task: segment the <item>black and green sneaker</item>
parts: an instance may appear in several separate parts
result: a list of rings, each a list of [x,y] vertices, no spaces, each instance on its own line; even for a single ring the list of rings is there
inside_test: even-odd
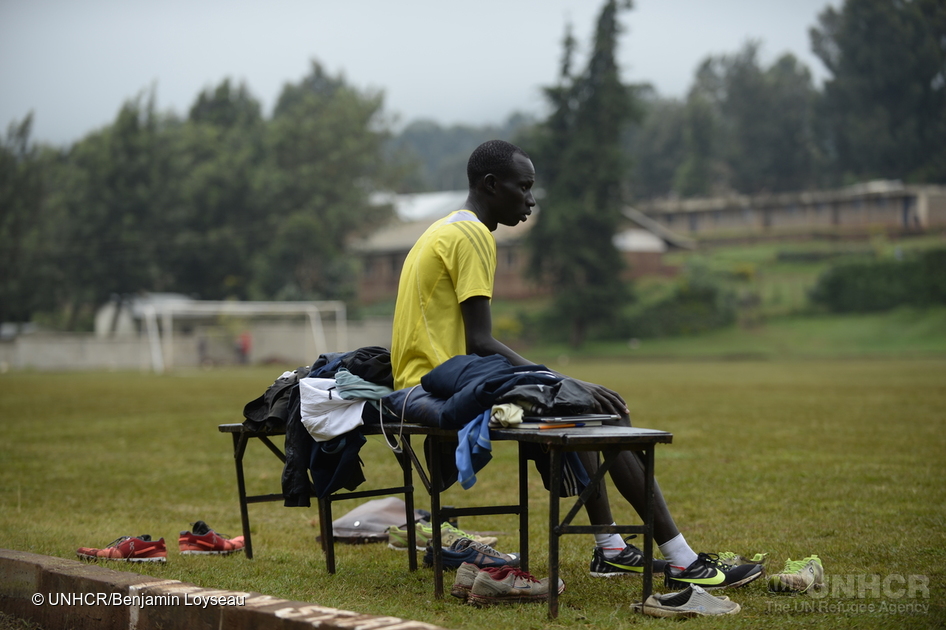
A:
[[[716,554],[699,553],[697,559],[688,567],[681,569],[668,564],[664,571],[666,587],[672,589],[685,588],[692,584],[698,585],[707,590],[744,586],[765,574],[761,564],[747,564],[732,566],[721,562]]]
[[[590,574],[594,577],[612,577],[630,574],[642,574],[644,564],[644,553],[634,545],[626,544],[625,548],[613,557],[606,557],[602,548],[596,547],[594,551],[590,566]],[[663,572],[668,563],[664,560],[653,559],[653,572]]]

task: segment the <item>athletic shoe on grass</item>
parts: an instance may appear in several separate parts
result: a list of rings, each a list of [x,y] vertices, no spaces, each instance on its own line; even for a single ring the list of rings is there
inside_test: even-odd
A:
[[[768,589],[773,592],[804,593],[811,589],[820,589],[825,587],[823,565],[817,555],[813,555],[800,560],[787,560],[784,568],[781,573],[770,576],[768,582]]]
[[[537,602],[547,601],[550,587],[548,577],[540,580],[528,573],[514,568],[509,568],[505,574],[488,570],[481,571],[477,574],[469,593],[468,603],[478,606],[486,606],[494,604]],[[563,581],[559,578],[558,593],[562,592],[565,586]]]
[[[483,568],[471,563],[463,562],[457,570],[454,583],[451,588],[451,595],[465,601],[467,601],[471,589],[477,575],[482,571],[488,571],[498,578],[502,577],[515,568],[508,565]]]
[[[480,536],[467,533],[455,527],[448,522],[444,522],[441,526],[441,546],[448,549],[454,542],[460,539],[469,539],[481,544],[490,546],[494,545],[498,542],[498,538],[489,536]],[[433,539],[433,529],[430,523],[418,522],[416,525],[416,530],[418,542],[423,538],[425,546]]]
[[[643,604],[633,604],[633,608],[650,616],[667,618],[671,617],[682,618],[689,618],[701,616],[715,616],[739,613],[741,606],[725,597],[715,597],[699,586],[692,584],[682,591],[673,593],[651,595]]]
[[[102,549],[81,547],[77,551],[77,557],[87,560],[97,560],[101,559],[130,562],[166,562],[167,556],[166,546],[163,538],[153,542],[150,535],[142,535],[137,537],[129,536],[120,537]]]
[[[612,557],[606,557],[603,548],[595,547],[590,565],[590,574],[594,577],[612,577],[631,574],[642,574],[644,566],[644,553],[635,546],[628,543],[618,554]],[[667,565],[666,560],[652,559],[653,571],[662,573]]]
[[[225,535],[219,534],[213,530],[203,521],[198,521],[192,525],[191,531],[181,531],[179,539],[179,550],[182,555],[226,555],[237,552],[242,551],[245,545],[244,539],[242,535],[231,539]]]
[[[757,553],[750,559],[733,552],[720,552],[718,555],[719,562],[727,565],[731,567],[748,564],[756,564],[763,565],[768,554],[766,553]]]
[[[389,526],[385,531],[388,536],[388,548],[395,550],[402,551],[408,550],[408,532],[406,528],[401,528],[394,526]],[[422,538],[416,536],[415,540],[417,549],[422,550],[426,548]]]
[[[469,539],[458,539],[450,547],[442,549],[443,567],[449,569],[457,569],[464,563],[470,563],[482,568],[503,566],[518,567],[520,559],[518,554],[506,554],[498,551],[488,546]],[[428,545],[423,561],[425,567],[433,567],[433,548]]]
[[[441,527],[441,545],[446,549],[457,540],[465,538],[487,545],[495,545],[499,540],[495,537],[485,537],[469,534],[453,526],[449,522],[444,522]],[[418,522],[415,526],[415,541],[417,550],[425,550],[433,537],[433,529],[430,523]],[[386,531],[389,538],[388,547],[395,550],[407,550],[407,528],[389,527]]]
[[[719,561],[717,554],[699,553],[697,559],[689,566],[683,569],[668,564],[664,571],[666,587],[671,589],[684,588],[692,584],[700,586],[707,590],[743,586],[761,577],[764,573],[763,565],[751,564],[741,565],[733,567]]]

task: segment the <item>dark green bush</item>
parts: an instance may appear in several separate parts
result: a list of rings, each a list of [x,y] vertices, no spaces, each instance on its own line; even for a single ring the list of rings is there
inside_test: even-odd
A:
[[[810,295],[812,302],[835,312],[869,312],[887,310],[901,305],[924,306],[946,303],[946,249],[929,250],[901,260],[894,259],[848,262],[832,266],[820,276]]]
[[[721,280],[705,266],[690,263],[670,296],[656,303],[639,309],[624,322],[622,333],[626,337],[647,338],[693,334],[726,326],[734,322],[736,318],[736,299],[733,292],[725,288]]]

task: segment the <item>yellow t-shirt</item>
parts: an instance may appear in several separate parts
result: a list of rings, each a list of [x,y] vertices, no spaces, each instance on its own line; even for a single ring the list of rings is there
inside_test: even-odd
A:
[[[393,326],[391,357],[396,390],[419,384],[422,376],[451,357],[466,354],[465,328],[459,304],[472,296],[492,297],[496,263],[496,242],[490,230],[470,211],[460,209],[432,224],[418,240],[407,255],[400,277]]]

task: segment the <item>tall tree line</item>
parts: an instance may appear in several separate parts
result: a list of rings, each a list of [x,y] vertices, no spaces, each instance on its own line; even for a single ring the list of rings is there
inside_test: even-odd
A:
[[[629,178],[634,197],[701,196],[735,192],[749,194],[835,187],[871,179],[896,179],[908,182],[946,183],[946,4],[939,0],[847,0],[838,8],[827,6],[809,32],[812,48],[829,73],[823,86],[816,88],[809,69],[790,53],[765,66],[760,60],[761,42],[750,41],[734,54],[707,57],[700,65],[686,99],[665,99],[651,91],[645,98],[646,114],[642,124],[627,135],[624,146],[635,162]]]
[[[619,13],[631,7],[630,1],[607,0],[603,6],[595,30],[591,54],[586,68],[577,74],[572,72],[575,41],[570,31],[566,34],[559,83],[544,90],[553,111],[548,119],[522,140],[535,160],[538,177],[547,188],[547,201],[543,202],[536,224],[528,235],[531,254],[531,273],[539,281],[555,287],[552,318],[568,330],[569,344],[580,346],[593,328],[612,323],[620,309],[631,297],[628,286],[621,279],[622,259],[612,240],[620,223],[624,197],[624,181],[628,168],[627,157],[622,150],[620,139],[630,123],[640,116],[634,90],[621,82],[615,55],[621,29]]]
[[[473,150],[483,142],[498,138],[512,138],[536,122],[534,118],[522,113],[513,113],[502,124],[478,126],[464,125],[442,126],[433,120],[418,120],[410,122],[390,141],[387,151],[391,159],[406,161],[415,167],[411,176],[403,180],[401,187],[403,192],[437,191],[465,189],[468,185],[466,175],[466,163]]]
[[[698,66],[685,98],[663,98],[651,88],[637,91],[644,116],[623,131],[623,148],[631,166],[624,177],[630,198],[687,197],[734,193],[750,194],[836,187],[871,179],[897,179],[907,182],[946,183],[946,4],[940,0],[847,0],[837,8],[827,5],[809,32],[812,49],[828,71],[825,83],[816,87],[811,70],[792,54],[783,54],[770,63],[762,62],[763,41],[748,41],[732,53],[707,57]],[[416,157],[420,173],[409,186],[413,190],[438,190],[464,187],[463,164],[473,146],[492,137],[513,137],[528,127],[529,119],[515,116],[503,126],[443,126],[430,121],[414,121],[393,139],[398,148]],[[549,117],[557,116],[554,104]]]
[[[464,187],[464,162],[474,146],[491,137],[510,137],[535,153],[547,222],[536,234],[536,263],[562,288],[556,307],[577,341],[592,327],[604,325],[630,296],[615,280],[620,267],[610,243],[619,205],[635,199],[739,192],[746,194],[831,187],[877,178],[946,184],[946,4],[940,0],[846,0],[838,9],[827,5],[810,32],[812,47],[829,72],[824,86],[814,86],[809,69],[789,54],[763,64],[760,42],[749,42],[732,54],[708,57],[698,68],[686,99],[667,99],[645,86],[622,86],[613,53],[620,33],[619,15],[631,2],[604,2],[587,68],[574,73],[574,38],[566,38],[560,82],[546,90],[550,113],[539,123],[517,114],[500,126],[444,128],[421,120],[393,135],[380,93],[358,91],[314,62],[308,76],[286,87],[269,118],[246,87],[226,81],[199,94],[185,118],[157,111],[152,94],[127,101],[112,123],[67,148],[38,147],[30,141],[31,116],[10,125],[0,144],[0,321],[27,321],[40,312],[67,328],[77,328],[112,294],[171,290],[210,299],[348,298],[352,295],[355,269],[344,248],[349,238],[373,227],[390,210],[368,203],[373,190],[410,191]]]
[[[878,177],[946,183],[946,4],[933,0],[847,0],[839,11],[828,5],[811,31],[812,46],[831,74],[821,93],[813,85],[810,71],[792,55],[783,55],[766,68],[759,60],[759,42],[748,42],[736,54],[708,57],[700,66],[685,102],[657,98],[651,89],[622,84],[615,61],[622,10],[631,9],[631,1],[606,0],[599,16],[587,69],[573,75],[574,37],[566,36],[559,84],[545,89],[552,113],[522,139],[536,153],[538,173],[549,190],[537,224],[529,233],[533,275],[554,288],[553,322],[569,330],[568,341],[578,347],[595,329],[614,330],[633,295],[621,278],[621,259],[612,241],[621,219],[621,206],[634,198],[790,191],[843,184]]]
[[[260,104],[245,87],[226,81],[199,94],[185,119],[157,112],[152,93],[128,101],[112,123],[66,149],[38,148],[29,142],[30,117],[11,126],[0,148],[0,249],[4,271],[0,291],[0,321],[25,321],[39,311],[67,330],[88,326],[94,309],[114,295],[150,291],[174,291],[211,299],[319,299],[351,297],[353,290],[352,262],[345,256],[345,242],[389,214],[390,208],[369,203],[372,190],[388,190],[399,175],[383,158],[383,146],[389,138],[379,93],[359,92],[313,63],[310,73],[296,84],[286,84],[270,119],[262,117]]]

